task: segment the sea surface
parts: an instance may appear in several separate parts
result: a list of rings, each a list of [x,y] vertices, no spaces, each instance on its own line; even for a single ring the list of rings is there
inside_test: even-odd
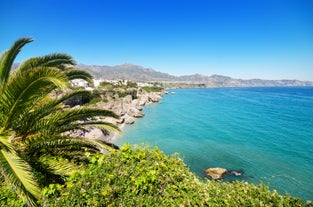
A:
[[[244,170],[243,176],[237,179],[243,180],[253,183],[263,183],[283,194],[287,193],[292,196],[299,197],[305,200],[313,200],[313,87],[262,87],[258,88],[225,88],[203,89],[179,89],[173,90],[176,94],[164,95],[161,103],[148,105],[144,108],[145,117],[137,119],[134,125],[126,126],[123,133],[117,140],[117,144],[121,146],[125,142],[133,144],[145,143],[152,146],[156,145],[168,155],[178,152],[190,169],[201,178],[205,178],[204,169],[211,167],[220,167],[235,170]],[[228,177],[225,181],[237,178]]]

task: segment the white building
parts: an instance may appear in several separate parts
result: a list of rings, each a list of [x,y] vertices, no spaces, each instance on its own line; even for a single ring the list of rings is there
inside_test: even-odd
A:
[[[94,84],[94,88],[95,86],[96,88],[101,84],[99,83],[106,81],[103,79],[93,79]]]

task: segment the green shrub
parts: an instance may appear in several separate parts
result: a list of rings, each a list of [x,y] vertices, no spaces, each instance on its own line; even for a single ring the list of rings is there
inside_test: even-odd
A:
[[[113,87],[112,83],[108,82],[100,82],[99,86],[102,88],[112,88]]]
[[[100,96],[99,98],[95,98],[91,99],[91,100],[88,104],[88,105],[92,105],[97,103],[101,101],[103,101],[103,100]]]
[[[20,199],[19,198],[15,192],[10,188],[4,180],[1,173],[0,178],[0,206],[2,207],[6,206],[15,207],[26,207],[26,204]]]
[[[141,88],[147,92],[161,92],[162,90],[162,88],[157,86],[145,86]]]
[[[128,81],[127,84],[127,88],[137,88],[138,86],[138,84],[137,83],[132,81]]]
[[[169,157],[156,148],[153,149],[140,147],[131,148],[130,145],[124,145],[121,150],[114,153],[96,156],[91,159],[92,163],[89,169],[81,173],[72,175],[67,181],[64,186],[50,186],[44,190],[44,195],[43,204],[46,206],[304,206],[303,201],[287,196],[281,196],[275,191],[270,191],[265,185],[257,185],[240,182],[229,183],[210,181],[202,182],[187,168],[182,160],[176,155]]]
[[[118,91],[117,93],[119,98],[122,98],[127,96],[128,94],[125,92]]]

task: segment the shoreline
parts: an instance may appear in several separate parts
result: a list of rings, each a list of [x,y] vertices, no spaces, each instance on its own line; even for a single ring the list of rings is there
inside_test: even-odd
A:
[[[99,140],[114,144],[115,144],[120,134],[123,133],[123,129],[126,125],[130,125],[134,124],[137,118],[141,118],[145,115],[142,111],[146,105],[154,103],[158,103],[162,100],[162,96],[170,93],[166,91],[162,90],[161,92],[148,92],[138,89],[136,98],[133,98],[130,94],[122,98],[114,99],[110,99],[107,103],[102,102],[96,103],[95,107],[112,111],[121,117],[120,119],[116,119],[109,117],[105,118],[97,117],[104,121],[115,125],[119,127],[120,132],[109,132],[106,136],[99,128],[91,128],[86,131],[82,136],[86,138]]]

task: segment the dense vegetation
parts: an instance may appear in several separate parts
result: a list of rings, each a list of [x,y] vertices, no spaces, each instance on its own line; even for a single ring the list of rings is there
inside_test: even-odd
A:
[[[147,92],[162,92],[163,88],[164,87],[162,87],[157,84],[153,85],[155,86],[146,86],[142,87],[143,90]]]
[[[124,145],[120,151],[108,154],[96,156],[91,158],[92,163],[89,169],[83,172],[75,174],[68,178],[64,185],[51,185],[43,190],[45,197],[43,204],[46,206],[306,206],[300,199],[296,199],[288,196],[281,196],[275,191],[270,191],[265,185],[255,185],[242,182],[229,183],[210,181],[205,182],[201,181],[192,173],[188,169],[180,158],[174,155],[169,157],[156,148],[152,149],[143,147],[136,147],[133,149],[128,145]]]

